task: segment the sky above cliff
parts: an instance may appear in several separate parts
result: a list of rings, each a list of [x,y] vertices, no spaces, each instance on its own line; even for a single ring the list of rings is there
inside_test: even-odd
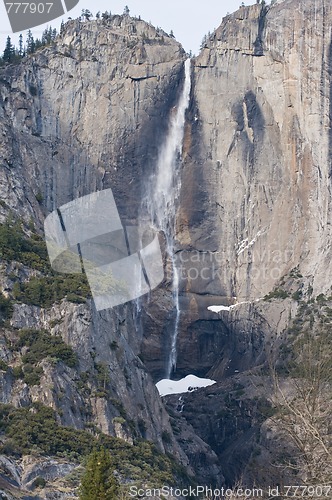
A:
[[[97,11],[111,10],[112,14],[121,14],[126,3],[130,9],[130,14],[138,16],[156,26],[160,27],[167,32],[173,31],[176,38],[184,47],[186,51],[192,50],[197,55],[203,36],[209,31],[213,31],[221,22],[223,16],[238,9],[241,4],[240,0],[171,0],[162,1],[150,0],[99,0],[95,2],[88,0],[81,0],[78,5],[63,18],[65,22],[69,16],[73,18],[78,17],[83,9],[88,9],[95,15]],[[7,36],[11,36],[13,42],[17,44],[18,36],[12,34],[3,2],[0,2],[0,52],[2,56]],[[46,25],[31,30],[35,37],[39,38]],[[53,27],[60,28],[61,17],[51,23]],[[256,3],[252,1],[244,4]]]

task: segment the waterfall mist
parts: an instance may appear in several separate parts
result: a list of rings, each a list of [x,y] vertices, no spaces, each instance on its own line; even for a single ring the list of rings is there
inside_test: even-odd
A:
[[[185,63],[185,76],[184,85],[177,105],[171,115],[167,134],[159,153],[156,169],[150,179],[145,202],[147,209],[156,229],[164,234],[167,256],[171,268],[172,278],[172,293],[175,312],[174,324],[172,330],[166,368],[166,378],[170,378],[172,372],[176,366],[177,354],[177,338],[180,315],[179,292],[179,274],[176,266],[174,249],[176,212],[177,202],[181,186],[181,179],[180,170],[186,111],[189,104],[191,85],[191,62],[188,58]]]

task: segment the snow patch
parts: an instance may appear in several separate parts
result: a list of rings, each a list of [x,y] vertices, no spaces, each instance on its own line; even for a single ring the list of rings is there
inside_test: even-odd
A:
[[[253,301],[241,301],[243,302],[238,302],[235,304],[229,306],[217,305],[208,306],[207,309],[215,313],[219,313],[221,311],[230,311],[243,304],[251,304]],[[262,300],[263,300],[263,298],[259,298],[254,301],[254,302],[258,302]]]
[[[216,383],[216,381],[208,379],[198,377],[194,375],[187,375],[186,377],[180,380],[176,381],[168,379],[163,379],[158,382],[156,386],[159,392],[160,396],[165,396],[171,394],[180,394],[188,392],[191,392],[196,389],[210,386]]]
[[[207,309],[213,312],[218,313],[221,311],[225,310],[226,311],[230,311],[231,306],[215,305],[211,305],[213,306],[209,306]]]
[[[249,242],[248,238],[244,239],[239,245],[238,252],[237,250],[237,255],[239,255],[249,248],[255,244],[257,240],[264,232],[263,230],[260,230],[253,239]]]

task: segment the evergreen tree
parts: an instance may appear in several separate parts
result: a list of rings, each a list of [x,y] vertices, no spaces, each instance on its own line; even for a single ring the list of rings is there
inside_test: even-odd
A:
[[[127,16],[129,16],[130,12],[130,10],[128,6],[126,5],[124,9],[124,10],[123,14]]]
[[[86,9],[82,9],[81,15],[81,19],[84,20],[89,21],[92,16],[92,14],[90,10]]]
[[[63,20],[61,21],[60,30],[60,35],[64,34],[65,30],[65,25]]]
[[[36,39],[35,42],[35,47],[34,51],[35,51],[41,47],[43,46],[43,44],[41,40],[40,39]]]
[[[108,11],[106,11],[101,14],[102,19],[106,20],[109,19],[110,15]]]
[[[119,487],[116,478],[114,477],[111,462],[110,453],[103,448],[99,451],[95,450],[88,458],[86,470],[81,482],[80,491],[79,496],[80,500],[118,500],[119,496]]]
[[[27,50],[27,54],[31,54],[35,52],[36,48],[36,46],[31,30],[29,30],[28,33],[26,43]]]
[[[201,43],[200,49],[201,49],[205,48],[208,40],[207,37],[207,35],[204,35],[204,36]]]
[[[42,34],[41,45],[45,46],[48,45],[49,45],[55,41],[57,35],[57,31],[54,27],[54,29],[50,26],[44,30]],[[37,39],[36,41],[36,49],[37,47]]]
[[[42,35],[41,42],[43,46],[47,45],[48,41],[48,30],[47,28],[43,31]]]
[[[22,33],[19,36],[19,49],[18,53],[20,57],[24,57],[25,54],[24,53],[23,37]]]
[[[9,37],[8,35],[5,48],[3,54],[3,61],[7,63],[9,63],[13,61],[15,57],[15,49],[11,41],[10,35]]]

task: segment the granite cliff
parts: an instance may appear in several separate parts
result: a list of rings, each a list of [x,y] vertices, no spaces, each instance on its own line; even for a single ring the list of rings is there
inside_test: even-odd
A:
[[[259,5],[244,7],[225,18],[220,26],[205,43],[199,55],[193,60],[192,95],[185,136],[181,194],[178,213],[177,258],[182,277],[180,302],[183,312],[179,335],[178,372],[187,374],[193,359],[198,373],[204,374],[219,359],[220,343],[225,350],[225,327],[213,321],[215,315],[205,309],[214,304],[232,305],[261,299],[285,281],[291,294],[298,290],[305,296],[309,290],[315,295],[328,292],[331,285],[329,258],[331,239],[331,184],[330,180],[331,160],[331,5],[323,1],[302,3],[295,0],[284,0],[271,6]],[[161,367],[155,360],[163,350],[152,332],[151,367],[159,377]],[[263,347],[258,336],[254,334],[246,352]],[[250,321],[239,330],[254,331],[256,322]],[[293,281],[294,270],[303,277],[300,284]],[[229,315],[229,323],[234,324],[233,317],[236,313],[234,309]],[[284,316],[291,314],[286,307]]]
[[[83,283],[66,283],[67,290],[46,297],[54,277],[38,253],[44,218],[61,205],[86,194],[111,187],[123,222],[137,223],[149,179],[156,166],[158,154],[183,87],[185,52],[173,37],[143,21],[124,15],[96,21],[69,21],[54,44],[0,71],[0,212],[4,242],[8,227],[17,232],[21,251],[2,252],[1,403],[36,410],[35,403],[54,409],[57,424],[97,435],[115,436],[134,447],[141,438],[155,442],[160,453],[170,452],[188,473],[209,484],[233,484],[240,478],[249,485],[259,480],[262,485],[281,480],[274,470],[264,469],[284,447],[272,418],[274,411],[267,368],[271,360],[286,359],[300,327],[314,329],[330,323],[331,283],[329,263],[331,219],[332,6],[323,0],[284,0],[267,7],[264,3],[242,8],[223,19],[219,28],[205,41],[200,54],[192,60],[192,88],[186,118],[174,248],[179,276],[179,318],[176,377],[192,373],[213,378],[218,384],[183,396],[160,398],[153,383],[164,376],[174,315],[172,276],[167,275],[162,285],[141,301],[139,309],[132,302],[98,314]],[[9,463],[3,458],[0,488],[32,488],[32,481],[53,465],[47,479],[52,483],[78,467],[69,460],[41,464],[29,456],[19,462],[15,454]],[[32,369],[26,355],[35,348],[33,334],[36,330],[47,344],[46,332],[71,347],[76,363],[56,345],[58,357],[43,355]],[[42,498],[68,498],[73,493],[51,484]],[[218,314],[207,308],[214,305],[224,306]]]

